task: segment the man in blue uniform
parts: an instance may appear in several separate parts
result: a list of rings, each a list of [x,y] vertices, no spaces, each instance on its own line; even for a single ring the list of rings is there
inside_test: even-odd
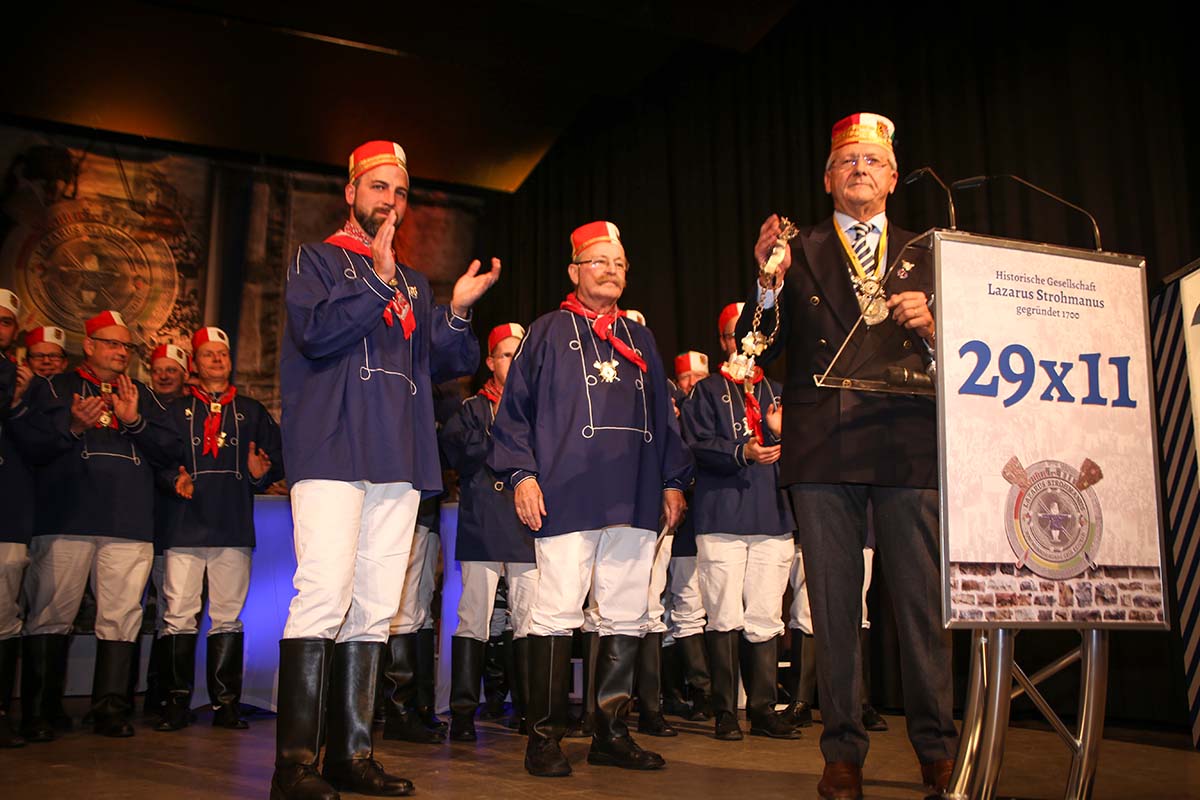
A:
[[[914,235],[893,226],[886,213],[887,199],[898,183],[892,120],[873,114],[855,114],[834,124],[823,184],[833,201],[834,215],[800,232],[791,246],[784,244],[775,276],[761,276],[753,298],[763,300],[762,333],[774,330],[779,313],[778,337],[761,355],[763,363],[788,351],[781,480],[789,489],[797,517],[817,648],[817,677],[823,728],[820,745],[827,764],[817,789],[823,798],[861,797],[862,769],[869,743],[862,721],[860,660],[861,600],[868,515],[872,516],[879,563],[888,586],[900,638],[901,665],[908,736],[921,764],[921,778],[932,793],[942,792],[950,778],[957,735],[952,718],[950,640],[940,623],[936,422],[935,405],[923,398],[816,387],[812,376],[823,374],[861,316],[847,353],[855,354],[857,375],[880,377],[889,365],[924,370],[924,355],[936,332],[927,297],[933,291],[931,270],[924,265],[899,269],[881,286],[886,270]],[[782,225],[774,215],[762,224],[754,255],[762,265],[779,241]],[[751,314],[744,314],[736,331],[739,340],[750,331]]]
[[[157,409],[148,389],[124,375],[134,348],[132,334],[117,311],[105,311],[85,322],[84,362],[77,370],[33,383],[28,398],[30,410],[15,422],[14,433],[27,442],[31,460],[41,465],[36,474],[36,523],[25,590],[30,605],[24,632],[22,689],[23,727],[35,739],[53,738],[51,718],[61,697],[62,682],[52,674],[60,671],[67,640],[90,574],[97,601],[96,627],[97,649],[91,712],[96,733],[118,737],[132,736],[129,679],[142,618],[141,597],[150,571],[153,546],[154,465],[172,461],[178,450],[175,435],[156,421]]]
[[[690,478],[691,462],[679,436],[664,369],[650,330],[626,319],[616,305],[625,287],[628,262],[615,225],[601,221],[580,227],[571,236],[572,258],[567,271],[576,289],[560,308],[534,321],[511,367],[496,419],[489,466],[514,489],[517,516],[534,534],[539,580],[530,627],[529,740],[524,764],[536,776],[559,776],[571,773],[559,743],[567,726],[570,632],[583,624],[585,600],[597,611],[596,721],[588,762],[634,769],[658,769],[665,763],[660,755],[640,749],[622,719],[630,703],[639,642],[647,627],[647,595],[658,529],[676,527],[684,510],[683,490]]]
[[[371,726],[379,657],[400,600],[420,497],[442,490],[431,390],[435,383],[474,371],[480,351],[469,324],[470,309],[499,276],[499,260],[483,275],[476,260],[455,285],[450,306],[434,306],[429,282],[421,273],[395,261],[391,243],[408,204],[409,178],[403,149],[393,142],[377,141],[364,144],[351,153],[345,197],[350,212],[343,228],[322,243],[302,245],[288,271],[285,295],[287,326],[281,358],[282,427],[285,462],[290,476],[297,566],[294,597],[280,647],[276,767],[271,787],[275,798],[334,798],[339,790],[394,797],[412,792],[410,781],[387,774],[374,758]],[[326,749],[322,775],[316,770],[323,728]]]
[[[719,371],[696,384],[682,410],[682,430],[697,462],[697,478],[694,491],[693,520],[697,536],[699,586],[707,616],[706,638],[712,676],[712,695],[716,738],[736,741],[743,737],[737,717],[737,691],[740,649],[747,649],[746,706],[751,733],[779,738],[797,738],[794,728],[775,713],[778,638],[783,634],[782,603],[793,553],[794,520],[778,482],[779,440],[768,424],[768,418],[778,413],[778,386],[764,377],[760,369],[742,375],[727,361]],[[732,303],[722,311],[717,324],[726,356],[737,352],[732,336],[740,306]]]
[[[446,425],[439,440],[449,465],[459,473],[460,499],[455,555],[461,566],[462,584],[456,632],[452,638],[451,740],[475,741],[474,717],[479,704],[481,683],[497,588],[502,576],[508,585],[507,604],[513,630],[517,678],[514,682],[514,697],[522,702],[521,688],[530,608],[537,586],[537,571],[533,540],[516,516],[512,492],[486,464],[492,429],[512,360],[526,331],[515,322],[495,327],[489,335],[486,364],[492,375],[478,394],[464,401],[460,410]]]
[[[33,491],[32,474],[9,429],[10,416],[26,411],[21,401],[32,374],[28,366],[19,366],[6,355],[16,339],[19,327],[20,302],[16,294],[6,289],[0,289],[0,507],[5,510],[0,525],[0,747],[20,747],[26,743],[14,728],[9,711],[20,642],[21,620],[20,595],[21,581],[28,559],[28,547],[33,527],[33,504],[29,501]]]
[[[167,700],[159,731],[175,731],[188,725],[194,679],[198,621],[206,575],[211,627],[207,635],[207,683],[216,726],[237,729],[248,727],[238,712],[242,682],[243,626],[240,616],[249,586],[252,549],[255,545],[252,496],[283,476],[279,429],[262,403],[239,394],[229,380],[232,371],[228,336],[219,328],[205,327],[193,335],[192,346],[199,384],[189,387],[189,395],[168,407],[165,420],[185,443],[182,463],[164,468],[180,501],[172,504],[163,538],[165,573],[163,584],[166,605],[161,648],[160,677],[164,677]]]

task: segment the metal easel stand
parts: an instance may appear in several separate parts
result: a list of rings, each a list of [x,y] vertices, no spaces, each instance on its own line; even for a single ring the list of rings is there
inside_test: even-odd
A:
[[[946,800],[993,800],[1002,761],[1011,701],[1025,693],[1067,745],[1073,755],[1064,796],[1065,800],[1083,800],[1091,796],[1103,730],[1107,688],[1108,634],[1106,630],[1080,629],[1081,644],[1029,677],[1013,659],[1016,629],[974,630],[972,637],[972,649],[966,705],[958,755],[950,783],[942,797]],[[1071,732],[1035,687],[1077,661],[1081,661],[1080,692],[1077,732]]]

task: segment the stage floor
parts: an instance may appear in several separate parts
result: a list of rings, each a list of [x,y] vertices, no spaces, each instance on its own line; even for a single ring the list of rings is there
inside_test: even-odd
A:
[[[522,766],[523,738],[491,722],[479,724],[480,742],[430,746],[377,740],[377,756],[391,771],[414,780],[420,798],[539,798],[634,797],[739,800],[795,796],[813,797],[823,764],[818,750],[819,724],[805,729],[802,740],[778,741],[754,737],[732,743],[714,741],[709,724],[679,722],[680,736],[670,739],[638,738],[643,745],[661,752],[669,763],[662,772],[640,773],[586,765],[587,740],[566,740],[565,749],[576,771],[571,778],[554,780],[529,778]],[[273,759],[274,716],[253,717],[249,732],[214,730],[206,712],[195,725],[176,733],[156,733],[145,719],[140,721],[133,739],[113,740],[75,731],[52,743],[0,751],[0,797],[45,800],[65,798],[184,800],[207,798],[267,798]],[[1200,798],[1200,755],[1188,749],[1185,736],[1110,731],[1102,747],[1094,798]],[[1052,731],[1015,727],[1009,731],[1007,755],[1000,782],[1000,797],[1061,798],[1069,759],[1065,747]],[[891,716],[891,731],[873,736],[865,774],[865,793],[868,798],[922,798],[918,768],[905,736],[903,718]],[[73,698],[67,708],[79,718],[87,702]]]

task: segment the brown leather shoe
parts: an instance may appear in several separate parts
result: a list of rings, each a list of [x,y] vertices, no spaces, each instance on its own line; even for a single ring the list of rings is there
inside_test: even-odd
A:
[[[820,797],[826,800],[862,800],[862,775],[860,766],[852,762],[827,762],[821,779],[817,786]]]
[[[920,765],[923,784],[934,793],[942,793],[947,787],[951,779],[955,762],[954,759],[947,758]]]

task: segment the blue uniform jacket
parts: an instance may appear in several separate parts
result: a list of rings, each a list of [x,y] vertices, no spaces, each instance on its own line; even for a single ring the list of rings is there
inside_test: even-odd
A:
[[[593,336],[588,319],[560,309],[538,318],[531,326],[512,363],[494,426],[489,466],[512,487],[531,475],[537,477],[548,510],[538,537],[622,525],[649,530],[658,530],[664,488],[683,489],[690,483],[692,460],[683,444],[668,392],[667,378],[651,331],[621,316],[613,325],[613,333],[640,353],[649,370],[645,373]],[[617,359],[616,380],[607,382],[600,378],[595,363]]]
[[[517,518],[514,505],[513,491],[486,464],[494,416],[491,400],[482,395],[477,395],[464,401],[458,413],[448,421],[440,436],[443,453],[448,463],[459,473],[460,499],[455,555],[458,561],[486,561],[532,563],[536,561],[533,543],[528,530]]]
[[[411,483],[425,494],[441,492],[442,484],[431,392],[433,384],[472,373],[479,362],[479,345],[468,321],[453,316],[448,307],[434,306],[426,277],[403,264],[396,267],[400,291],[407,293],[417,326],[410,339],[405,339],[399,321],[388,327],[381,315],[396,291],[377,277],[370,258],[329,243],[302,245],[289,268],[285,296],[288,323],[281,358],[282,427],[284,457],[292,484],[307,479]]]

